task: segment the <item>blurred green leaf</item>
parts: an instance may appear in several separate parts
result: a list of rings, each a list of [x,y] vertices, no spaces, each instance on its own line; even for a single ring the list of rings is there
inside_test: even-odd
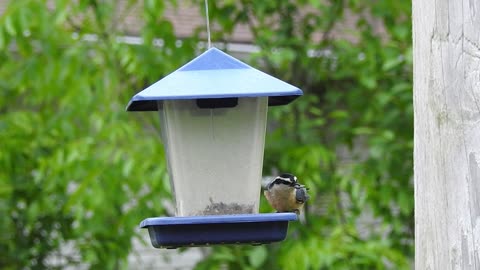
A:
[[[253,268],[258,268],[262,265],[263,265],[266,260],[268,255],[267,250],[265,247],[266,246],[258,246],[251,249],[248,254],[248,258],[249,262]]]

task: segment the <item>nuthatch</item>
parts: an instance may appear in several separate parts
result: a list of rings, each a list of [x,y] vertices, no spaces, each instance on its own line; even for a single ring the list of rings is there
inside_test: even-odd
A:
[[[294,212],[299,214],[305,202],[309,199],[309,195],[307,193],[307,188],[297,182],[297,177],[291,174],[287,173],[283,173],[275,178],[267,185],[265,189],[264,194],[271,206],[278,212]]]

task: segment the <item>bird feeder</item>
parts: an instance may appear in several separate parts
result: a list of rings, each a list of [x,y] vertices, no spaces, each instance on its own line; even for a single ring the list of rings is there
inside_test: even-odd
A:
[[[160,248],[174,248],[183,246],[231,243],[244,243],[259,244],[284,240],[289,222],[298,218],[292,213],[258,214],[259,206],[265,136],[268,106],[286,105],[302,94],[300,89],[253,68],[216,48],[211,48],[177,70],[132,97],[127,107],[127,111],[158,111],[161,121],[161,137],[164,145],[168,167],[169,176],[176,207],[176,217],[166,217],[148,218],[141,223],[141,227],[148,229],[153,246]]]

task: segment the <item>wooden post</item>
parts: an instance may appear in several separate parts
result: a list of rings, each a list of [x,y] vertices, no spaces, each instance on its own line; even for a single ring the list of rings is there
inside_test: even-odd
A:
[[[415,220],[415,269],[480,269],[480,0],[413,0],[414,93],[414,142]]]

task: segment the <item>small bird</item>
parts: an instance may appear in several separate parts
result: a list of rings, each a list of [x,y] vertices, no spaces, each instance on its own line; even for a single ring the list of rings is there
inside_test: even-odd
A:
[[[271,206],[278,212],[294,212],[299,214],[305,202],[309,199],[309,195],[307,193],[308,188],[302,185],[297,182],[297,177],[289,173],[282,173],[282,174],[273,179],[265,188],[264,194]]]

